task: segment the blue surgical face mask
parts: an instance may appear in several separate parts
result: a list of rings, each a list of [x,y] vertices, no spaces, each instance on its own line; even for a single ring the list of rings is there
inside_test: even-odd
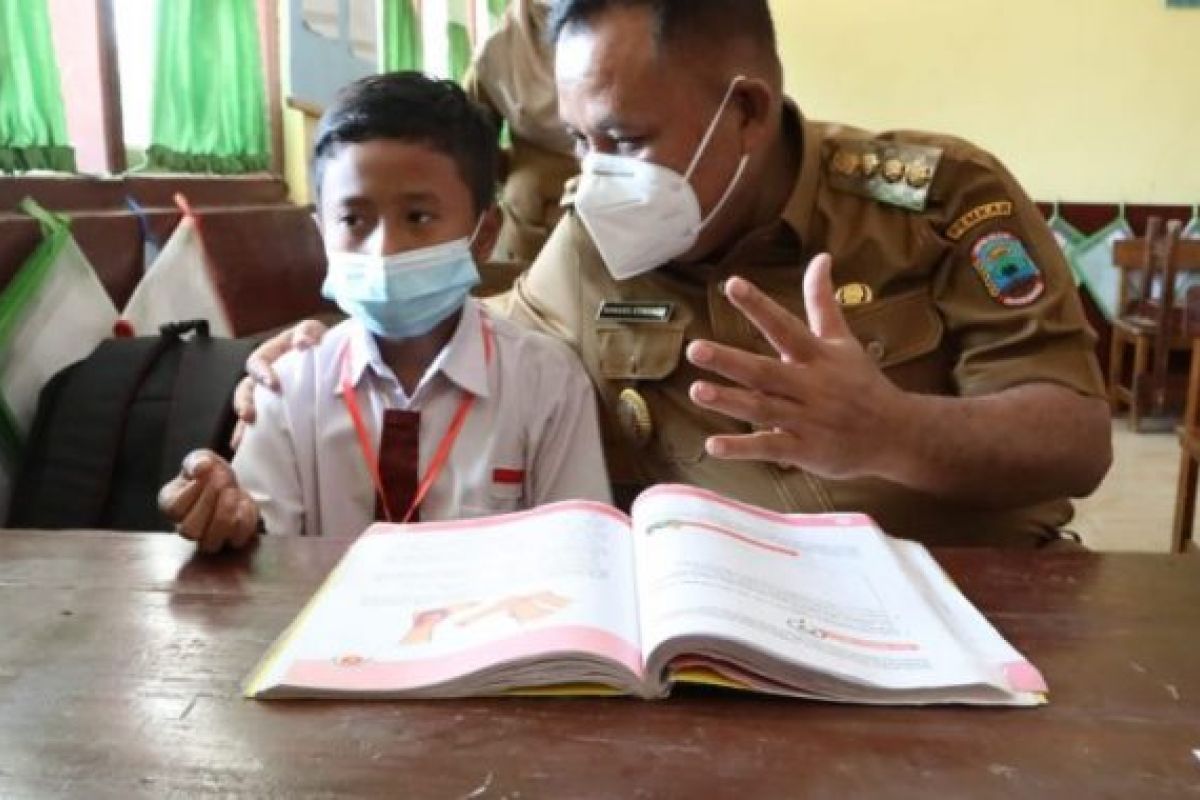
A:
[[[461,308],[472,288],[479,284],[480,277],[471,252],[471,238],[464,238],[447,243],[387,256],[380,256],[341,252],[327,252],[328,272],[322,291],[323,296],[335,302],[348,315],[358,320],[374,334],[390,339],[408,339],[424,335]]]

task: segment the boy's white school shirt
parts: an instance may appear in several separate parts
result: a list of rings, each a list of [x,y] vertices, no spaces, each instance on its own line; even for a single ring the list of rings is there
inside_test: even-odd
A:
[[[466,392],[477,397],[447,461],[420,508],[421,521],[470,518],[519,510],[561,500],[583,499],[612,502],[599,432],[594,389],[575,354],[556,340],[484,314],[475,299],[466,302],[459,325],[410,398],[383,361],[373,336],[353,318],[330,330],[315,349],[287,354],[276,366],[282,391],[256,390],[257,421],[250,428],[232,464],[240,484],[257,501],[268,533],[355,537],[374,521],[376,490],[340,387],[344,355],[371,440],[377,452],[383,415],[388,408],[420,412],[420,473],[423,477]],[[483,339],[486,318],[494,350],[489,363]]]

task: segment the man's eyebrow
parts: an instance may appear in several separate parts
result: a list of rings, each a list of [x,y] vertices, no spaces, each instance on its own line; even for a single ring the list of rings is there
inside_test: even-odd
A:
[[[638,130],[640,126],[626,119],[621,119],[611,114],[587,126],[589,130],[602,133],[607,136],[625,133],[631,130]],[[569,127],[569,132],[575,133],[574,127]]]

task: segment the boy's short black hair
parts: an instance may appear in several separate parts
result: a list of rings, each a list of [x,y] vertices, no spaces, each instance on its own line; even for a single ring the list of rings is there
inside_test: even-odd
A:
[[[768,0],[555,0],[549,23],[550,38],[555,42],[566,28],[577,25],[585,25],[597,15],[615,7],[643,7],[649,10],[655,23],[656,40],[660,46],[685,42],[718,48],[731,38],[745,38],[757,45],[764,53],[774,53],[777,47],[776,32]]]
[[[425,145],[454,159],[465,184],[470,188],[477,213],[482,213],[494,203],[499,161],[498,131],[482,109],[469,99],[461,88],[451,81],[437,80],[418,72],[395,72],[364,77],[344,87],[319,121],[315,135],[312,164],[314,186],[319,198],[325,164],[341,145],[381,139],[391,139]]]

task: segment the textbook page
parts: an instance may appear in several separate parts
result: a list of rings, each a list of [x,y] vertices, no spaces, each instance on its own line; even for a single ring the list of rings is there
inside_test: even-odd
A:
[[[637,694],[642,674],[631,537],[626,516],[606,505],[587,502],[570,502],[488,519],[405,526],[377,525],[365,532],[248,683],[247,696],[312,696],[336,694],[442,697],[500,693],[508,689],[579,683],[602,683]]]
[[[958,641],[955,633],[906,573],[882,532],[862,515],[783,515],[741,504],[698,489],[672,486],[651,488],[638,499],[633,510],[641,602],[643,644],[648,654],[650,681],[674,659],[696,667],[698,655],[712,659],[718,674],[738,678],[753,688],[859,701],[886,700],[886,692],[913,692],[900,702],[933,702],[950,698],[920,694],[929,689],[981,685],[995,688],[993,702],[1011,702],[1003,675],[980,659],[975,649]],[[965,702],[988,702],[986,693],[956,698]],[[926,581],[925,591],[935,591],[935,584]]]
[[[1044,695],[1048,692],[1047,684],[1039,671],[1024,656],[1005,640],[977,608],[970,603],[924,547],[914,542],[892,539],[889,543],[917,587],[953,631],[958,640],[976,653],[979,660],[1000,674],[1013,691]]]

